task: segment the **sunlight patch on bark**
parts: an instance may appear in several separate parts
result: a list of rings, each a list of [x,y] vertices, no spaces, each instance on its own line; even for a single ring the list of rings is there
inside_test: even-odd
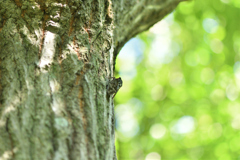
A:
[[[0,158],[0,160],[7,160],[11,158],[12,158],[12,151],[5,151]]]
[[[57,115],[62,115],[60,114],[64,112],[64,105],[62,99],[55,94],[60,90],[61,85],[60,87],[60,84],[55,80],[51,80],[49,83],[50,85],[52,97],[53,99],[52,104],[52,108],[53,112]]]
[[[28,91],[27,93],[29,97],[30,94],[31,96],[31,91],[35,90],[34,89],[34,86],[28,81],[30,80],[25,79],[27,80],[25,80]]]
[[[35,46],[38,46],[39,42],[40,32],[40,30],[35,30],[35,35],[31,34],[29,31],[29,30],[25,24],[20,30],[21,30],[28,39],[31,44]],[[37,39],[36,37],[37,35]]]
[[[10,106],[6,107],[3,113],[3,115],[8,113],[14,111],[16,108],[15,109],[13,105],[8,105]]]
[[[163,8],[163,6],[159,5],[151,5],[147,6],[147,9],[154,10],[159,10]]]
[[[51,80],[50,83],[50,85],[52,93],[59,91],[60,87],[60,84],[55,80]]]
[[[47,23],[47,25],[55,27],[60,28],[60,24],[55,22],[51,20],[50,19]],[[49,17],[55,18],[59,18],[60,17],[58,12],[57,15],[53,16],[55,17],[51,16]]]
[[[53,112],[57,115],[62,115],[60,114],[64,112],[64,106],[63,102],[59,97],[55,97],[53,100],[52,107]]]
[[[55,38],[55,34],[51,32],[47,31],[46,30],[44,43],[43,47],[42,54],[40,61],[40,65],[39,63],[40,68],[44,68],[46,65],[50,65],[53,61],[53,59],[55,51],[55,44],[56,46]]]
[[[6,120],[0,120],[0,128],[5,127],[6,124]],[[1,157],[0,157],[1,158]],[[1,159],[0,159],[1,160]]]

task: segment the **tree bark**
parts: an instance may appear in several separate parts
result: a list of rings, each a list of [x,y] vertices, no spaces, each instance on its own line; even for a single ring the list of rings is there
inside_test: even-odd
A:
[[[114,108],[112,96],[107,95],[107,86],[114,73],[113,69],[116,57],[120,49],[130,38],[147,29],[174,9],[181,0],[64,0],[33,0],[29,1],[19,0],[0,0],[0,160],[79,160],[111,160],[116,159],[114,140]]]

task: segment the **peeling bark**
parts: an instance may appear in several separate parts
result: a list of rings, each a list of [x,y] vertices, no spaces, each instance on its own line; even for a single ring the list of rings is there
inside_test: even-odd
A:
[[[175,7],[181,0],[86,0],[65,0],[35,0],[31,1],[15,0],[0,0],[0,160],[10,159],[23,160],[55,160],[59,159],[70,160],[80,159],[105,160],[116,159],[114,140],[114,107],[112,98],[107,96],[106,86],[113,74],[114,61],[119,50],[127,40],[146,29],[162,18]]]

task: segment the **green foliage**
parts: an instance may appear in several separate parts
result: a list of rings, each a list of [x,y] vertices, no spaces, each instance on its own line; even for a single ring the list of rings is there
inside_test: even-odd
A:
[[[240,101],[239,97],[240,85],[240,32],[239,28],[240,4],[240,0],[198,0],[200,1],[182,2],[175,11],[160,22],[155,25],[147,32],[141,34],[125,45],[120,54],[118,59],[116,68],[123,80],[123,85],[116,97],[117,106],[116,107],[116,138],[117,152],[119,160],[148,160],[152,159],[157,160],[163,159],[176,160],[195,160],[199,159],[210,160],[225,160],[240,159]]]

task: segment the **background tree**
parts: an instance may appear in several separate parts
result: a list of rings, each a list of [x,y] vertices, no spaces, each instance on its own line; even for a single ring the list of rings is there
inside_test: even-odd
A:
[[[240,51],[240,35],[238,18],[240,14],[240,0],[200,0],[202,1],[181,2],[175,11],[160,22],[155,25],[148,31],[141,34],[136,38],[132,39],[122,50],[119,55],[117,61],[116,69],[124,80],[124,85],[117,95],[115,100],[120,104],[116,106],[117,123],[117,151],[120,160],[128,159],[151,160],[167,159],[174,160],[194,160],[198,159],[205,160],[212,160],[214,159],[227,160],[239,159],[240,143],[239,131],[240,127],[240,101],[239,97],[240,85],[240,59],[239,55]]]
[[[113,72],[114,62],[121,47],[132,37],[148,28],[174,9],[181,0],[133,0],[129,1],[107,0],[65,0],[33,0],[29,1],[21,0],[0,0],[0,126],[0,159],[32,160],[67,159],[82,159],[103,160],[116,159],[114,143],[114,110],[112,97],[108,95],[106,89],[110,79],[114,76]]]

